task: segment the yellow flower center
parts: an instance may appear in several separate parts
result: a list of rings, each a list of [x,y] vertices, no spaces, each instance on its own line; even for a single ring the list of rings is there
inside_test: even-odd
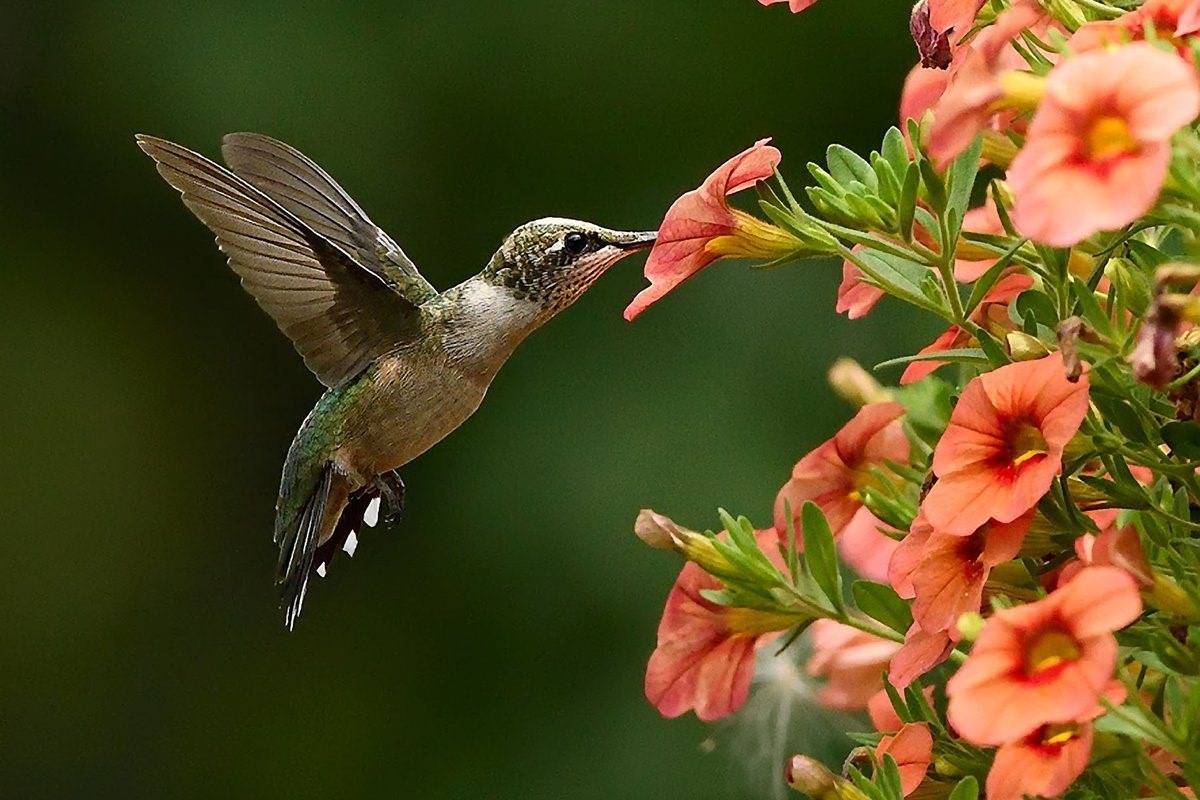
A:
[[[1027,674],[1033,675],[1050,669],[1066,662],[1078,660],[1081,654],[1078,643],[1072,636],[1061,630],[1051,629],[1040,634],[1027,649],[1025,658]]]
[[[1059,745],[1067,743],[1077,735],[1078,731],[1078,726],[1068,723],[1066,724],[1048,725],[1043,729],[1042,740],[1042,745]]]
[[[1123,117],[1109,115],[1101,117],[1092,124],[1087,136],[1087,147],[1089,158],[1102,161],[1132,152],[1138,148],[1138,142],[1133,136],[1127,123]]]
[[[1040,431],[1036,426],[1029,424],[1023,424],[1017,430],[1011,444],[1013,456],[1012,462],[1013,466],[1020,466],[1034,457],[1048,454],[1048,446]]]

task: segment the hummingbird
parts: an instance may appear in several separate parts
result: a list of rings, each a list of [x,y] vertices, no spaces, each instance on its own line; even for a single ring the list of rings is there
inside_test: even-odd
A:
[[[403,512],[405,487],[398,470],[445,438],[477,410],[498,371],[524,339],[577,300],[613,263],[654,243],[656,233],[619,231],[572,219],[544,218],[516,227],[478,274],[443,292],[434,288],[399,247],[320,166],[291,146],[257,133],[232,133],[222,139],[223,166],[179,144],[148,135],[137,135],[137,142],[194,215],[209,228],[241,284],[287,336],[325,390],[296,433],[285,460],[276,508],[274,539],[280,550],[275,575],[287,629],[291,630],[300,614],[312,573],[323,575],[339,548],[353,554],[358,531],[377,522],[382,504],[386,520]]]

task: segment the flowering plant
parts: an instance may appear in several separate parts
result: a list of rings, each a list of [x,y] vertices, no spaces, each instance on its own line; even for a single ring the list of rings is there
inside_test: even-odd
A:
[[[1191,797],[1200,779],[1200,332],[1200,139],[1200,0],[919,0],[910,21],[921,60],[905,82],[898,126],[866,158],[834,144],[824,165],[807,165],[815,183],[797,194],[777,171],[782,154],[765,139],[732,158],[669,209],[645,271],[651,284],[625,311],[630,320],[702,269],[729,256],[775,264],[833,256],[844,264],[836,308],[856,320],[887,295],[943,319],[947,331],[924,349],[877,366],[904,369],[890,388],[851,361],[834,364],[830,382],[859,410],[833,437],[799,459],[777,497],[770,528],[721,512],[721,532],[695,532],[651,510],[641,512],[634,529],[647,544],[679,552],[687,561],[669,595],[645,681],[646,696],[665,717],[690,711],[708,722],[735,713],[747,700],[755,672],[807,638],[809,674],[823,681],[814,700],[831,709],[868,712],[873,730],[861,733],[840,774],[800,754],[784,770],[791,787],[820,798],[986,797]],[[757,189],[759,215],[733,207],[730,195]],[[789,0],[798,13],[816,0]]]

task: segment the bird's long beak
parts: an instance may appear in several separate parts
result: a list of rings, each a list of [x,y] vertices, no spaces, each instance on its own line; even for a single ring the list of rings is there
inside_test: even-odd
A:
[[[630,232],[614,231],[607,237],[612,245],[620,249],[628,251],[637,251],[647,249],[655,243],[657,235],[657,231]]]

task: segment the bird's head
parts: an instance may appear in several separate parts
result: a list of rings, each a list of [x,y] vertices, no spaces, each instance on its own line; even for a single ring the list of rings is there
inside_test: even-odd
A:
[[[648,249],[655,241],[655,232],[630,232],[607,229],[587,222],[558,218],[544,218],[520,226],[507,237],[483,274],[488,280],[509,290],[518,298],[537,303],[552,314],[570,305],[602,274],[620,259],[632,253]]]

